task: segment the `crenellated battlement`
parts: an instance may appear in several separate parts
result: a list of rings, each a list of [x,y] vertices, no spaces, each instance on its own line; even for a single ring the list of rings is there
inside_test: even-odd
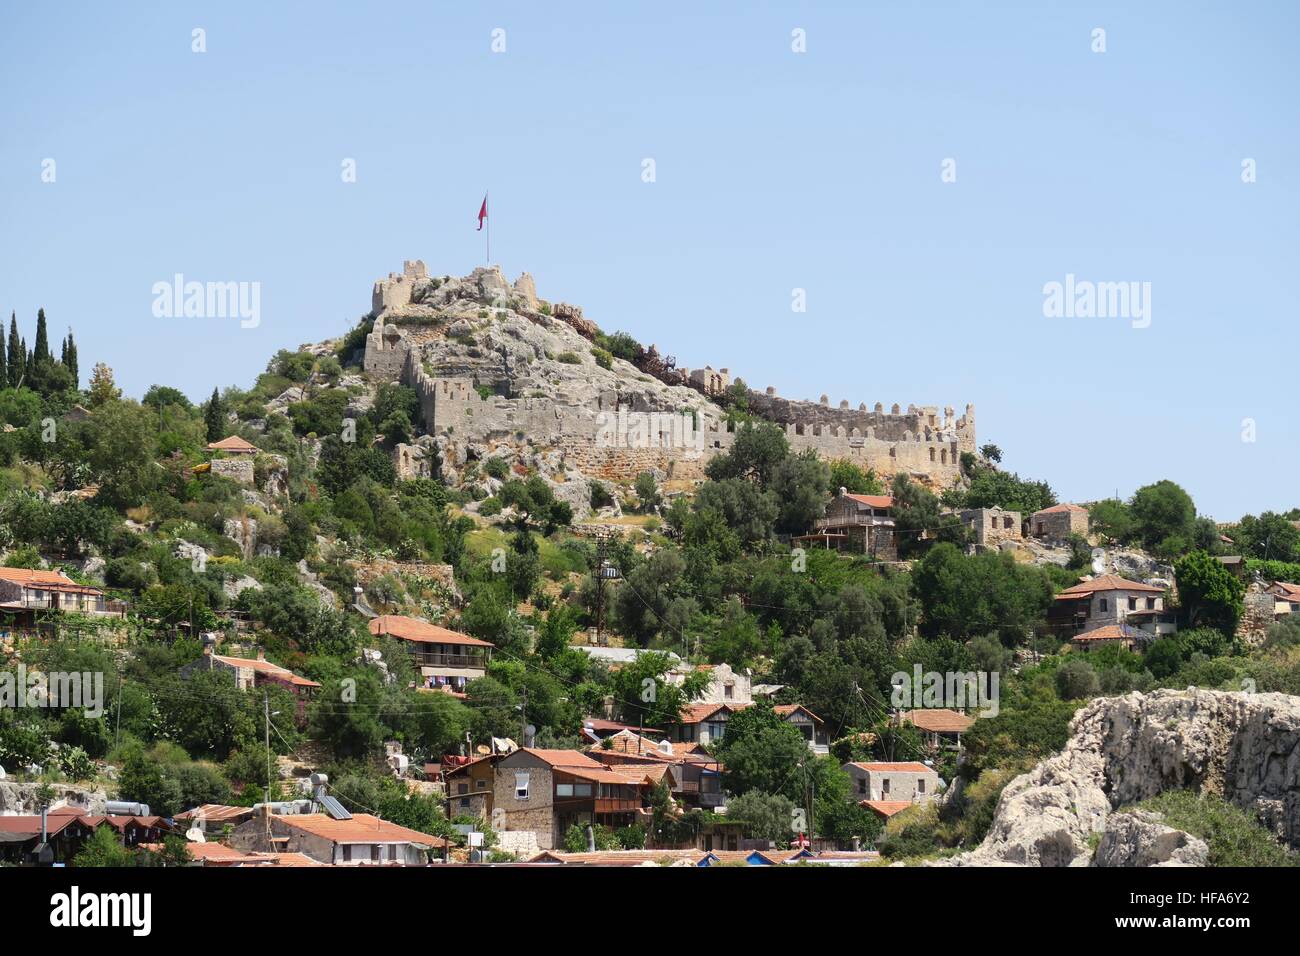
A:
[[[408,328],[386,321],[389,310],[413,307],[430,308],[435,291],[441,303],[467,294],[477,301],[502,301],[513,295],[523,319],[543,325],[556,320],[589,337],[600,330],[582,316],[581,308],[563,303],[539,306],[551,312],[550,321],[534,310],[539,304],[532,278],[525,273],[511,287],[496,268],[478,269],[466,279],[429,280],[423,260],[405,261],[402,270],[376,282],[373,296],[374,324],[366,343],[364,369],[374,376],[401,381],[416,391],[424,430],[454,444],[505,441],[557,448],[581,470],[605,477],[631,477],[650,466],[680,477],[701,477],[707,460],[731,448],[736,433],[719,404],[641,388],[582,387],[561,377],[539,394],[512,396],[483,391],[465,373],[436,377],[423,365],[424,349]],[[810,450],[827,460],[848,459],[888,480],[900,472],[919,477],[937,489],[959,479],[961,454],[977,450],[975,408],[968,403],[959,417],[953,407],[836,402],[823,394],[818,401],[786,399],[770,386],[763,391],[748,390],[749,408],[759,417],[780,426],[795,452]],[[671,369],[664,386],[687,385],[705,397],[717,397],[736,384],[727,368]]]

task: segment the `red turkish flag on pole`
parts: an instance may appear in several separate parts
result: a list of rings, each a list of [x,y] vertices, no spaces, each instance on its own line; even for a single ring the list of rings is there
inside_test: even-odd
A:
[[[484,220],[488,218],[488,213],[487,194],[485,194],[478,216],[478,227],[477,231],[483,230]]]

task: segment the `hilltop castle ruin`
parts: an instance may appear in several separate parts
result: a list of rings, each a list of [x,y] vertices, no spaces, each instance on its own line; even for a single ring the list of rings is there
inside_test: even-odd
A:
[[[707,460],[731,447],[735,434],[722,407],[711,400],[734,385],[727,370],[670,368],[655,378],[618,359],[610,371],[585,365],[596,328],[577,307],[538,300],[532,278],[526,273],[510,285],[498,268],[480,268],[464,279],[432,278],[418,259],[375,283],[372,296],[373,328],[366,340],[364,370],[375,379],[400,381],[417,392],[424,429],[440,443],[456,446],[516,444],[559,449],[567,461],[587,476],[621,480],[653,468],[675,478],[700,478]],[[817,402],[785,399],[769,387],[763,392],[748,390],[748,405],[752,412],[783,427],[794,452],[811,449],[827,460],[848,459],[886,479],[903,472],[936,489],[947,487],[960,476],[960,455],[976,449],[974,408],[968,404],[961,418],[950,408],[927,406],[832,405],[825,394]],[[399,446],[397,453],[400,472],[418,470],[419,455],[409,446]],[[525,339],[522,357],[499,343],[494,351],[474,338],[495,333],[512,348]]]

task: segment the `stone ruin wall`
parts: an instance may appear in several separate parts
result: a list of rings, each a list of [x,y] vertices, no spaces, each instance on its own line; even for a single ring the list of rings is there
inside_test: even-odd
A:
[[[684,419],[661,411],[665,419],[677,418],[675,431],[651,436],[631,448],[607,441],[609,415],[656,410],[620,407],[613,392],[602,397],[595,408],[540,398],[481,397],[468,379],[436,379],[422,368],[411,352],[402,378],[416,390],[427,431],[469,441],[502,440],[521,435],[534,444],[560,447],[569,461],[585,474],[613,480],[630,480],[643,471],[657,469],[674,478],[703,478],[705,465],[714,456],[729,450],[736,435],[725,422],[703,420],[694,428],[688,415]],[[793,452],[810,449],[826,460],[847,459],[887,480],[899,473],[925,477],[932,487],[945,488],[960,476],[961,438],[932,431],[903,429],[897,438],[877,436],[874,424],[863,429],[836,424],[784,424],[784,430]],[[616,434],[626,435],[630,432],[620,425]]]
[[[500,440],[521,434],[534,444],[558,446],[582,473],[611,480],[631,480],[642,471],[657,470],[676,478],[702,478],[707,460],[730,449],[735,433],[701,409],[699,425],[660,444],[652,438],[645,447],[611,447],[602,441],[601,412],[616,413],[620,407],[616,392],[604,393],[594,407],[548,398],[481,397],[469,379],[432,377],[420,364],[420,350],[396,327],[383,324],[382,312],[409,305],[414,284],[428,275],[423,261],[405,261],[403,270],[375,283],[371,302],[377,320],[365,346],[364,371],[389,380],[399,379],[416,391],[427,432],[468,441]],[[825,395],[817,402],[783,399],[770,387],[765,392],[749,391],[750,407],[762,417],[783,426],[793,451],[810,449],[826,460],[847,459],[887,480],[902,472],[922,479],[935,490],[947,487],[960,477],[960,454],[976,450],[975,415],[971,404],[959,418],[951,408],[909,405],[904,412],[899,405],[850,408],[846,401],[833,408]],[[700,380],[720,391],[729,381],[728,371],[707,367],[686,374]],[[424,472],[423,463],[407,462],[413,471]],[[631,408],[637,412],[667,412],[656,408]]]

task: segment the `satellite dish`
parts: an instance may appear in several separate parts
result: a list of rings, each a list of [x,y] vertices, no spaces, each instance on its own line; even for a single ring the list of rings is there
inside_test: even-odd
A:
[[[1106,554],[1104,549],[1100,548],[1094,548],[1092,552],[1092,561],[1091,565],[1093,573],[1099,575],[1105,573],[1105,566]]]
[[[205,843],[206,839],[203,831],[196,821],[196,825],[187,830],[186,834],[186,839],[192,843]]]

